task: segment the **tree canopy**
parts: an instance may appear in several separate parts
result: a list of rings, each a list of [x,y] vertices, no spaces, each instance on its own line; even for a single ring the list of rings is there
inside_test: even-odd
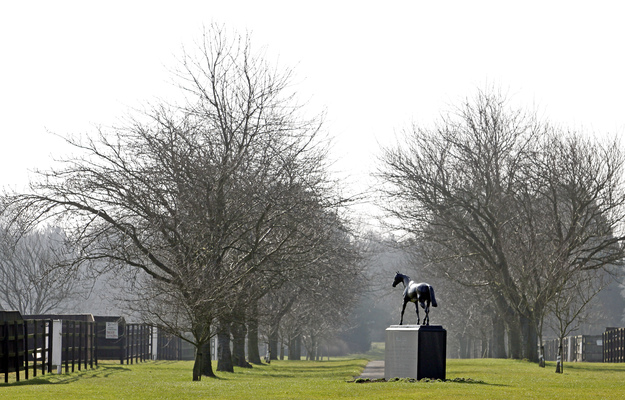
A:
[[[85,259],[108,260],[117,265],[131,266],[142,273],[140,297],[135,298],[135,306],[147,321],[180,336],[191,331],[193,344],[198,348],[194,378],[199,380],[204,346],[214,333],[213,325],[216,320],[222,329],[232,322],[234,304],[258,297],[290,270],[322,265],[319,260],[327,260],[333,246],[350,245],[324,233],[347,226],[340,216],[343,204],[337,187],[327,175],[327,140],[322,135],[322,117],[306,118],[291,89],[291,70],[280,72],[253,50],[248,37],[227,35],[222,27],[212,26],[204,35],[194,51],[183,56],[177,78],[186,99],[183,104],[161,103],[130,119],[123,126],[99,130],[94,134],[66,138],[76,153],[64,159],[61,167],[41,172],[28,193],[9,197],[9,207],[17,213],[29,212],[38,221],[53,219],[68,231]],[[210,362],[204,374],[211,375]]]
[[[607,268],[623,258],[623,240],[621,224],[625,215],[625,195],[623,183],[624,154],[618,143],[602,142],[576,132],[558,128],[538,119],[534,113],[511,107],[505,97],[494,92],[482,92],[442,118],[434,128],[415,127],[406,133],[405,142],[384,150],[380,172],[387,213],[398,223],[394,227],[410,232],[416,240],[432,269],[449,279],[465,285],[483,289],[484,301],[492,302],[495,312],[506,321],[511,357],[537,359],[537,340],[548,305],[573,277],[585,270]]]

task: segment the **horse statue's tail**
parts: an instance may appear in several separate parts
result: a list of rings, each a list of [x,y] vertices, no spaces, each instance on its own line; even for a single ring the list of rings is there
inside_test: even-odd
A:
[[[434,290],[432,286],[431,285],[427,285],[429,286],[429,290],[431,303],[433,307],[437,307],[437,302],[436,302]]]

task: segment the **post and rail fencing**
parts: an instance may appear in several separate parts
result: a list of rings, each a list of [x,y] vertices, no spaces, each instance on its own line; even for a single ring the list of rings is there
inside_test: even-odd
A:
[[[52,359],[50,355],[52,350],[51,332],[52,320],[28,320],[13,318],[9,321],[6,317],[0,324],[0,371],[4,376],[4,383],[9,382],[9,374],[14,373],[16,381],[21,381],[22,375],[26,380],[37,376],[38,372],[44,375],[52,369]]]
[[[132,364],[140,362],[152,360],[152,356],[154,352],[153,336],[154,328],[148,325],[133,323],[127,323],[123,317],[102,317],[96,316],[95,319],[97,335],[97,358],[100,360],[118,360],[122,364]]]
[[[94,323],[83,321],[55,321],[47,319],[15,319],[11,321],[6,320],[0,323],[0,373],[4,374],[4,383],[9,382],[9,374],[15,374],[15,380],[20,381],[22,377],[26,380],[36,376],[39,370],[42,375],[52,372],[56,366],[56,373],[61,373],[64,365],[66,373],[93,367],[97,364],[94,336]],[[55,334],[59,337],[58,341],[54,339]]]
[[[79,371],[89,368],[94,368],[94,363],[97,367],[97,354],[95,346],[95,323],[92,321],[70,320],[62,320],[61,337],[61,352],[65,373],[73,372],[77,369]],[[57,365],[59,373],[61,365]]]
[[[561,359],[565,362],[603,362],[603,346],[602,335],[574,335],[565,337],[563,342]],[[559,339],[552,339],[544,342],[544,359],[548,361],[556,361],[558,357]]]
[[[45,316],[45,318],[23,318],[18,311],[0,311],[0,375],[3,374],[5,383],[9,382],[9,375],[13,376],[15,381],[36,377],[38,373],[44,374],[52,372],[61,373],[68,373],[96,367],[99,360],[117,360],[121,363],[132,364],[151,360],[153,353],[153,327],[142,324],[126,324],[122,317],[94,317],[90,315],[58,316]]]
[[[52,320],[40,320],[28,319],[24,321],[25,353],[24,367],[25,379],[29,379],[29,371],[32,367],[32,376],[36,378],[38,369],[43,375],[52,368],[52,357],[48,356],[52,353],[52,341],[50,340],[52,328]],[[16,376],[17,380],[19,380],[19,376]]]
[[[126,364],[132,364],[147,361],[152,359],[153,349],[153,327],[143,324],[132,323],[134,324],[126,324],[125,331],[126,341],[125,358]]]
[[[157,351],[156,355],[158,360],[195,360],[195,348],[188,342],[177,336],[171,334],[159,329],[157,337]]]
[[[625,328],[620,327],[616,328],[608,327],[602,335],[582,335],[566,337],[563,344],[563,352],[562,359],[569,362],[580,361],[590,361],[610,363],[621,363],[625,362]],[[557,355],[558,340],[556,339],[551,341],[545,342],[545,360],[555,360]]]
[[[606,330],[603,334],[603,348],[604,362],[620,363],[625,362],[625,328],[606,328]]]

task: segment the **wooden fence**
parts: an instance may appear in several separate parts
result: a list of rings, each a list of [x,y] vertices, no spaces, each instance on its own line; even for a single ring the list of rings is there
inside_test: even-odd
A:
[[[15,377],[16,381],[20,381],[22,371],[24,375],[24,379],[37,376],[38,370],[43,374],[52,369],[51,350],[51,342],[50,338],[51,330],[51,320],[18,320],[8,321],[4,320],[0,327],[0,372],[4,374],[4,383],[8,382],[10,373],[15,373]]]
[[[603,334],[603,350],[604,362],[620,363],[625,361],[625,328],[606,328],[606,330]]]
[[[131,364],[151,360],[154,351],[153,344],[153,327],[143,324],[132,324],[126,323],[124,317],[102,317],[96,316],[94,318],[96,322],[96,347],[98,360],[117,360],[122,364]]]
[[[193,360],[195,357],[195,350],[193,346],[179,337],[172,335],[161,330],[158,330],[157,345],[157,350],[156,354],[158,360]]]
[[[143,324],[126,324],[125,329],[125,335],[126,339],[124,352],[126,364],[130,364],[151,360],[153,352],[153,327]]]
[[[43,375],[52,369],[52,359],[50,356],[52,348],[52,341],[50,340],[52,328],[52,320],[24,320],[25,351],[26,355],[24,367],[25,379],[29,379],[29,369],[32,368],[32,376],[36,378],[38,369]],[[17,380],[20,380],[18,375]]]
[[[74,372],[76,369],[80,371],[84,368],[94,368],[94,363],[97,367],[97,356],[95,336],[95,323],[90,321],[62,320],[62,327],[61,331],[62,341],[62,347],[61,352],[65,373]]]
[[[158,329],[157,348],[157,358],[160,360],[179,360],[181,355],[182,340],[178,337],[166,333]]]
[[[576,335],[570,336],[564,338],[562,359],[566,362],[602,362],[603,358],[602,335]],[[554,339],[544,342],[544,358],[548,361],[557,361],[559,339]]]
[[[67,373],[97,367],[99,359],[111,359],[118,360],[122,363],[130,364],[151,360],[153,352],[153,327],[141,324],[127,324],[115,325],[119,330],[119,335],[115,336],[115,340],[109,340],[106,335],[106,321],[96,322],[88,320],[22,319],[18,312],[12,314],[5,312],[3,316],[4,320],[0,320],[0,374],[4,374],[4,382],[9,382],[9,375],[14,375],[16,381],[36,377],[38,373],[44,374],[54,371]]]

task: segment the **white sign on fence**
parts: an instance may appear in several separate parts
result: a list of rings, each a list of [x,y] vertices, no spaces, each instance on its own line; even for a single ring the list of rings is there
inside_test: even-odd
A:
[[[106,322],[106,329],[105,338],[108,339],[118,339],[118,323],[116,322]]]

